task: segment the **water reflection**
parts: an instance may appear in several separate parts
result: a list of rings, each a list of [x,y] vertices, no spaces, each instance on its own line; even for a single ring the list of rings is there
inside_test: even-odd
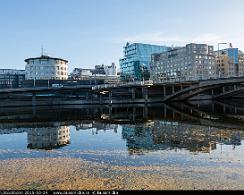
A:
[[[98,134],[99,131],[104,131],[111,130],[115,132],[116,134],[118,130],[118,124],[108,124],[96,121],[86,121],[88,122],[83,122],[75,125],[77,131],[86,130],[92,130],[93,134]]]
[[[73,144],[70,133],[70,126],[75,127],[76,131],[90,130],[97,140],[100,140],[99,131],[111,131],[115,133],[114,136],[118,136],[119,129],[121,129],[121,142],[126,142],[127,149],[130,155],[141,154],[145,154],[152,151],[165,150],[173,150],[177,151],[183,149],[195,153],[209,153],[217,148],[219,144],[230,145],[234,148],[241,145],[244,135],[244,106],[241,101],[236,100],[225,102],[199,102],[166,104],[138,105],[130,105],[126,106],[118,105],[111,107],[102,106],[98,107],[71,106],[55,107],[37,107],[33,113],[33,107],[25,108],[5,108],[0,110],[0,135],[27,132],[27,149],[54,149]],[[89,143],[91,138],[87,138],[84,142]],[[111,137],[111,143],[114,137]]]
[[[28,146],[26,146],[30,149],[51,149],[56,148],[70,144],[70,128],[66,126],[59,126],[57,127],[52,127],[40,128],[28,129],[27,132]]]
[[[131,154],[142,154],[146,152],[152,151],[163,150],[172,150],[185,149],[191,152],[204,153],[209,153],[217,148],[217,144],[232,145],[234,149],[237,146],[241,145],[241,142],[244,138],[244,132],[238,131],[224,130],[217,128],[211,127],[207,127],[196,125],[191,125],[182,123],[174,122],[159,121],[155,121],[145,125],[138,126],[132,125],[124,125],[122,128],[122,137],[126,140],[128,149]]]

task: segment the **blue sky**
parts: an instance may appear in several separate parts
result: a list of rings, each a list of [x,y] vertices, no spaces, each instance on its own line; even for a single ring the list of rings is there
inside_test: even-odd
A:
[[[132,42],[140,42],[167,45],[183,45],[190,42],[203,43],[208,43],[215,46],[219,42],[224,42],[233,43],[233,46],[244,50],[244,0],[206,0],[202,1],[194,0],[84,0],[0,0],[0,68],[13,68],[24,69],[24,58],[40,56],[42,44],[46,53],[54,57],[60,57],[69,60],[69,72],[75,67],[90,68],[97,64],[111,64],[112,61],[118,64],[118,60],[123,54],[123,47],[127,41]]]

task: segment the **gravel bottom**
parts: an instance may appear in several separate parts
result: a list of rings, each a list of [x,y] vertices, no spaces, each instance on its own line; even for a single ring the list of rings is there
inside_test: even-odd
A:
[[[244,190],[244,170],[240,168],[228,168],[224,167],[212,168],[211,167],[203,168],[189,167],[187,168],[172,166],[113,166],[108,164],[85,161],[81,159],[67,158],[55,158],[33,159],[27,158],[29,159],[22,159],[6,160],[0,161],[0,190]]]

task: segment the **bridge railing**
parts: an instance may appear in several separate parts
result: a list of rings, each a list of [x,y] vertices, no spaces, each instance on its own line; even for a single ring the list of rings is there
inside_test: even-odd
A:
[[[174,79],[169,79],[171,80],[157,81],[150,80],[144,81],[139,81],[129,82],[123,83],[125,82],[119,82],[115,84],[107,84],[97,85],[92,87],[93,90],[105,89],[112,88],[122,87],[139,86],[144,86],[158,84],[166,84],[173,83],[186,82],[186,80],[182,81],[184,80]],[[189,82],[191,82],[194,80],[189,80]]]
[[[150,82],[142,81],[137,81],[135,82],[122,83],[110,84],[104,84],[91,87],[93,88],[91,89],[95,90],[110,88],[124,87],[137,86],[142,86],[149,83]]]

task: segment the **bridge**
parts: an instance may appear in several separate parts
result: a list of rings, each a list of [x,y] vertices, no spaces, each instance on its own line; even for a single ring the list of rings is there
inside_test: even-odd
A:
[[[134,102],[141,103],[165,102],[184,101],[190,100],[196,98],[198,95],[198,99],[220,99],[229,98],[244,92],[244,77],[236,77],[232,78],[218,79],[195,81],[182,81],[184,82],[176,81],[164,82],[160,83],[147,81],[143,82],[128,83],[116,85],[101,85],[92,87],[95,93],[100,93],[100,96],[108,103],[130,103]],[[199,97],[199,95],[204,95],[204,97]]]
[[[85,104],[94,105],[128,104],[139,103],[173,102],[176,101],[185,101],[197,99],[223,99],[232,97],[244,93],[244,77],[234,77],[232,78],[218,79],[194,81],[182,81],[176,80],[161,82],[162,83],[149,81],[125,83],[108,84],[92,86],[90,85],[84,85],[57,87],[42,87],[30,88],[8,89],[0,89],[0,99],[6,100],[6,98],[15,98],[32,97],[31,101],[35,103],[32,105],[36,105],[37,99],[41,97],[46,97],[48,102],[52,101],[55,104],[74,104],[81,105]],[[61,98],[62,100],[57,100],[57,98]],[[3,106],[0,102],[0,106]]]

